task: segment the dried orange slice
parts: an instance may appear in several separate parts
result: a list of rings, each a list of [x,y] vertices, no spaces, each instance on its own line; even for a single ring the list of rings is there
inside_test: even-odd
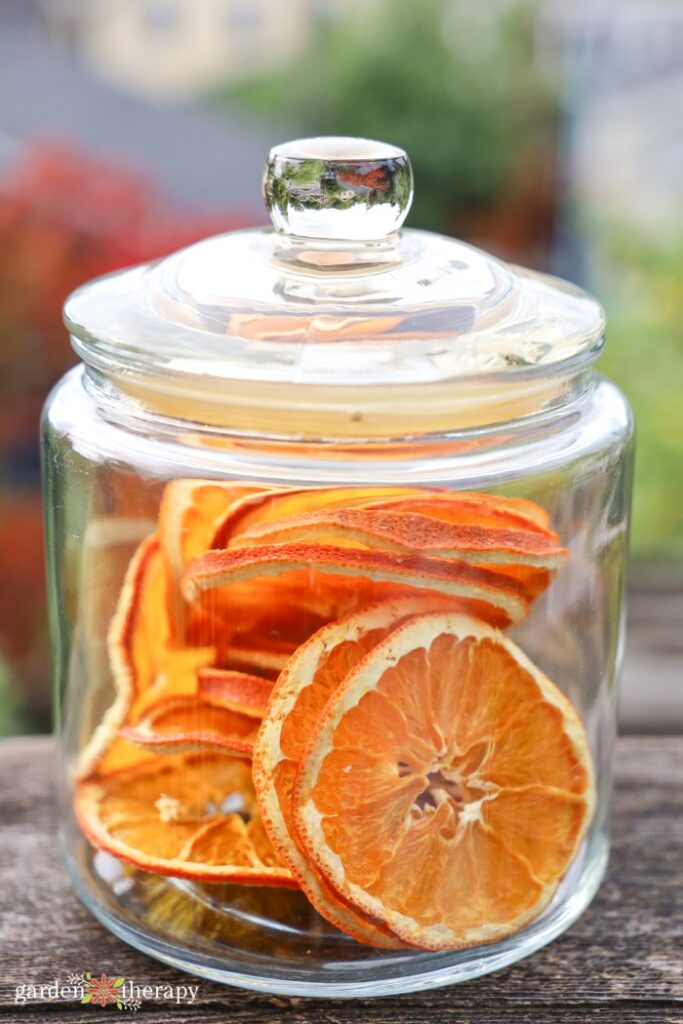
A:
[[[157,756],[147,763],[79,783],[74,798],[75,813],[81,830],[95,846],[145,871],[208,882],[231,882],[297,887],[293,877],[264,839],[251,781],[250,765],[246,761],[223,754],[204,753]]]
[[[234,547],[244,547],[262,544],[306,542],[335,543],[340,540],[373,549],[418,553],[427,557],[466,561],[476,564],[488,562],[497,564],[512,563],[552,569],[561,565],[567,553],[551,536],[528,531],[453,524],[416,513],[347,508],[291,516],[276,523],[253,527],[235,539]]]
[[[206,698],[202,699],[193,696],[165,699],[152,706],[135,724],[124,726],[119,733],[121,737],[137,746],[160,753],[172,753],[196,750],[226,751],[237,756],[251,758],[258,724],[253,717],[215,704]]]
[[[166,484],[159,509],[158,531],[161,548],[169,576],[169,609],[175,627],[182,640],[182,631],[186,623],[186,613],[179,590],[179,584],[187,566],[191,560],[209,548],[216,521],[238,500],[261,489],[239,483],[197,479],[178,479]]]
[[[125,721],[135,721],[153,704],[163,697],[193,695],[197,690],[197,669],[211,665],[215,659],[214,647],[188,648],[175,646],[168,608],[168,575],[157,537],[155,535],[140,544],[129,566],[108,635],[108,648],[116,695],[79,759],[77,774],[81,778],[97,769],[100,773],[116,770],[145,758],[144,752],[116,735]]]
[[[366,504],[367,508],[405,511],[418,513],[456,524],[531,530],[542,533],[547,533],[557,539],[550,529],[550,517],[546,509],[540,505],[527,499],[511,498],[487,493],[455,491],[451,492],[442,491],[436,492],[423,491],[416,494],[374,500]]]
[[[336,510],[327,510],[288,517],[275,523],[253,527],[233,540],[234,547],[245,547],[259,544],[313,542],[419,554],[428,557],[462,561],[494,569],[519,580],[524,586],[528,597],[534,598],[549,585],[552,571],[559,567],[568,552],[549,534],[526,530],[451,523],[413,512],[402,512],[361,508],[347,508]]]
[[[183,582],[184,595],[189,602],[195,601],[203,591],[223,587],[232,587],[239,582],[301,570],[306,571],[310,588],[315,590],[315,573],[352,577],[440,593],[469,602],[473,611],[480,612],[488,619],[495,618],[497,625],[521,621],[528,609],[528,599],[521,583],[502,574],[462,563],[422,557],[411,554],[353,549],[311,544],[284,544],[259,546],[208,552],[191,563]]]
[[[480,528],[496,528],[537,533],[555,543],[560,551],[558,536],[550,529],[550,518],[546,509],[534,502],[519,498],[505,498],[500,496],[474,492],[443,493],[403,497],[368,503],[368,509],[416,513],[443,522],[461,526],[467,525]],[[528,596],[533,599],[540,595],[552,582],[552,570],[507,562],[496,566],[496,570],[523,582]]]
[[[341,507],[361,502],[421,494],[416,489],[396,487],[348,488],[310,488],[274,490],[248,495],[234,503],[217,522],[212,539],[205,549],[227,547],[233,538],[256,524],[275,522],[285,516],[327,508]]]
[[[233,670],[211,668],[200,670],[198,674],[199,687],[198,688],[199,696],[208,700],[213,704],[255,719],[262,719],[273,687],[272,682],[259,676]]]
[[[160,542],[171,577],[178,582],[191,560],[208,549],[217,521],[235,502],[262,489],[242,484],[214,480],[178,479],[166,484],[159,510],[158,527]]]
[[[230,666],[240,670],[248,669],[255,674],[267,679],[274,680],[282,669],[295,649],[294,645],[283,642],[279,644],[275,643],[266,644],[265,642],[258,647],[255,640],[250,644],[245,642],[231,644],[228,659]]]
[[[154,577],[154,569],[158,562],[159,543],[155,534],[140,543],[128,565],[119,602],[108,632],[109,661],[115,684],[115,699],[105,713],[79,758],[77,768],[77,776],[84,777],[98,767],[106,750],[111,746],[132,705],[137,690],[132,639],[135,632],[135,619],[138,601],[142,593],[155,588],[149,586],[149,580]]]
[[[292,797],[297,834],[311,864],[360,912],[382,922],[404,940],[427,949],[457,948],[496,941],[518,930],[544,910],[569,866],[586,831],[594,808],[593,772],[586,736],[575,710],[561,692],[503,634],[474,619],[449,612],[414,616],[387,636],[349,674],[325,707],[301,759]]]
[[[299,648],[287,664],[274,687],[254,750],[253,778],[263,822],[271,843],[299,881],[309,899],[322,915],[338,927],[365,942],[387,944],[387,940],[372,922],[354,912],[316,871],[298,845],[292,810],[292,790],[299,763],[311,733],[328,700],[356,664],[408,616],[434,607],[437,599],[417,595],[406,598],[383,602],[324,627]]]
[[[79,582],[83,599],[78,601],[74,626],[74,644],[79,652],[79,657],[70,659],[69,672],[70,699],[79,710],[79,723],[73,721],[69,727],[79,734],[71,736],[69,746],[78,748],[86,744],[111,703],[111,673],[107,643],[107,637],[118,592],[132,558],[140,543],[154,531],[155,522],[146,519],[120,518],[109,516],[96,516],[87,523],[83,536]]]

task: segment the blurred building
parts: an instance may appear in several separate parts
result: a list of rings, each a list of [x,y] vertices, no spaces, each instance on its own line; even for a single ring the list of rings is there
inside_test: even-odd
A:
[[[556,72],[560,69],[566,130],[563,151],[563,174],[567,177],[568,194],[590,212],[622,219],[626,216],[657,232],[666,224],[680,228],[683,191],[683,4],[678,0],[551,0],[539,6],[539,56]]]
[[[112,166],[142,174],[169,201],[188,208],[226,211],[247,223],[265,216],[259,189],[264,159],[273,140],[269,131],[242,115],[223,110],[220,115],[192,105],[169,103],[160,105],[142,97],[133,96],[94,78],[86,69],[50,43],[32,0],[1,0],[0,5],[0,95],[21,99],[0,104],[0,190],[2,176],[27,155],[33,145],[62,145],[106,161]],[[98,0],[89,0],[94,8]]]
[[[220,81],[238,78],[285,63],[304,48],[316,24],[350,13],[361,13],[377,0],[43,0],[43,10],[54,35],[100,77],[126,89],[149,97],[178,99],[199,96]]]

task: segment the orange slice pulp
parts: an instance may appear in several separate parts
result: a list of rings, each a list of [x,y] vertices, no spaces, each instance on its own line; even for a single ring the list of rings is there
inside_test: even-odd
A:
[[[353,668],[325,706],[300,761],[293,792],[294,825],[308,861],[359,912],[381,922],[407,942],[429,949],[457,948],[496,941],[516,931],[539,914],[549,902],[573,858],[590,822],[594,803],[593,773],[586,737],[576,712],[559,690],[504,635],[477,620],[452,613],[417,615],[389,634]]]

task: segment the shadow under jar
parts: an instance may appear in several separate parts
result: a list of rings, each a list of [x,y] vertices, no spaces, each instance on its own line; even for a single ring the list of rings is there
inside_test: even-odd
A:
[[[312,139],[277,147],[269,156],[263,188],[275,228],[214,237],[167,258],[86,284],[66,302],[66,322],[84,365],[65,376],[46,403],[44,461],[63,847],[74,885],[86,904],[116,935],[149,954],[209,979],[289,995],[366,996],[416,990],[479,976],[525,956],[558,935],[587,907],[604,871],[631,480],[632,422],[624,397],[591,368],[603,344],[603,312],[591,297],[557,279],[508,266],[456,240],[401,228],[412,198],[411,166],[402,150],[364,139]]]

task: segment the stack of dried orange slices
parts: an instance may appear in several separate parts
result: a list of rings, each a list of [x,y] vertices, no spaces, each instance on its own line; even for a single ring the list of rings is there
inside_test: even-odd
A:
[[[92,844],[146,871],[201,880],[300,887],[323,917],[361,942],[391,948],[451,949],[495,941],[521,928],[547,906],[587,830],[594,804],[593,772],[584,729],[570,702],[501,630],[520,621],[567,557],[543,508],[529,501],[482,494],[410,488],[284,490],[210,481],[178,480],[165,487],[156,533],[140,545],[129,567],[107,641],[117,696],[80,757],[74,804],[79,825]]]

